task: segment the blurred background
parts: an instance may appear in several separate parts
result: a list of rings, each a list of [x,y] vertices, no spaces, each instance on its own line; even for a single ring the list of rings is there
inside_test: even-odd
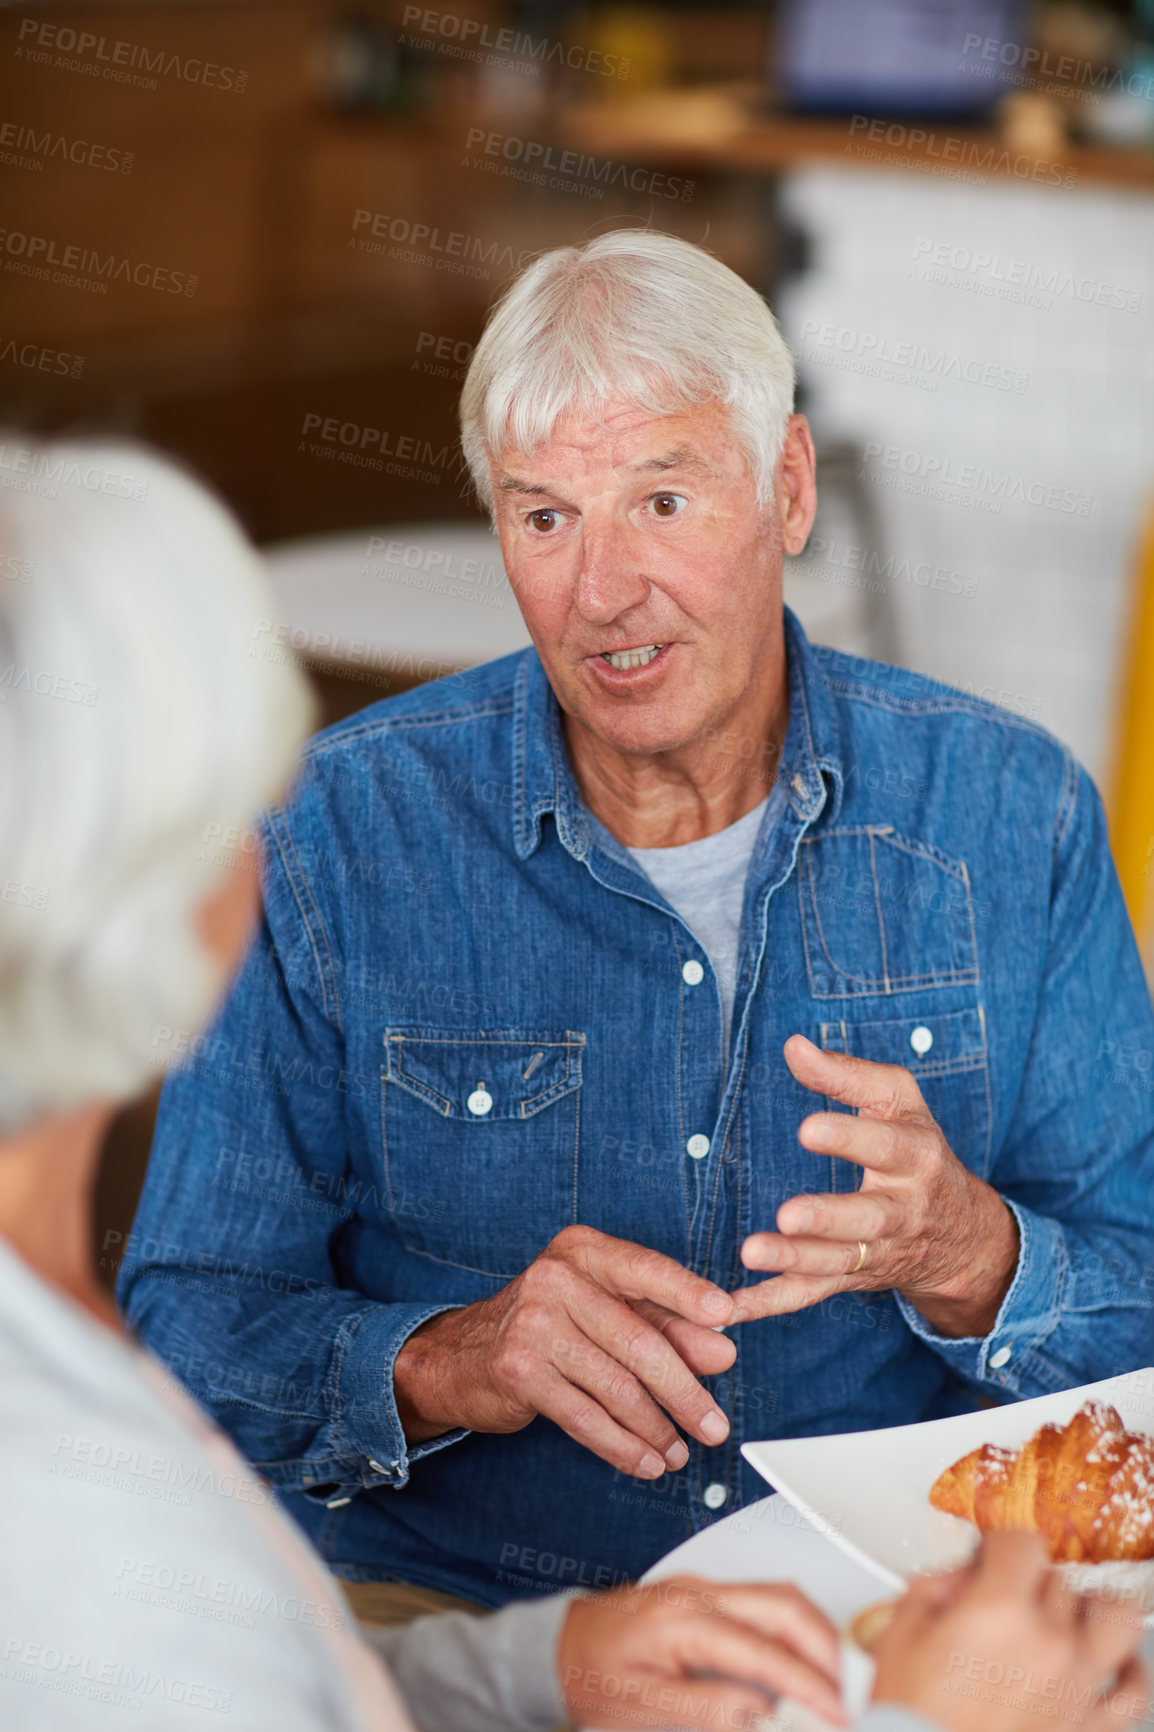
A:
[[[747,5],[349,4],[342,0],[8,7],[0,17],[0,416],[8,429],[133,434],[185,460],[224,495],[271,558],[277,606],[253,654],[294,646],[318,683],[326,718],[528,642],[493,539],[468,492],[456,442],[456,397],[489,304],[532,254],[625,224],[646,224],[707,246],[767,296],[794,350],[820,457],[821,510],[807,549],[787,573],[787,598],[815,639],[913,667],[1038,721],[1075,749],[1107,797],[1115,854],[1144,954],[1154,960],[1154,389],[1151,289],[1154,225],[1154,0],[780,0]],[[117,1122],[102,1182],[99,1249],[110,1276],[135,1206],[153,1102]],[[27,486],[11,436],[0,447],[0,484]],[[0,582],[26,575],[0,560]]]

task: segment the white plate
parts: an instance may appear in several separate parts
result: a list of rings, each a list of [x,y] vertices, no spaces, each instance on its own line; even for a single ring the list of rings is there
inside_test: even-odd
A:
[[[1128,1430],[1154,1433],[1154,1367],[1048,1396],[921,1424],[864,1432],[766,1441],[742,1445],[742,1453],[752,1466],[848,1555],[874,1573],[888,1588],[901,1590],[916,1573],[952,1567],[968,1558],[979,1536],[971,1523],[932,1509],[927,1498],[941,1471],[986,1441],[1018,1448],[1045,1422],[1066,1423],[1086,1400],[1104,1400],[1115,1406]],[[1075,1586],[1110,1591],[1154,1609],[1154,1561],[1141,1564],[1065,1565]]]

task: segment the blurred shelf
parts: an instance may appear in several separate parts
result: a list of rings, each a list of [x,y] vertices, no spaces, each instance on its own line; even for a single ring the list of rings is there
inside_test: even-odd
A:
[[[782,115],[754,116],[747,86],[669,90],[635,101],[624,98],[566,109],[559,117],[557,136],[561,147],[691,170],[769,174],[814,164],[950,176],[981,176],[1028,185],[1063,185],[1072,173],[1075,185],[1087,183],[1143,192],[1154,191],[1154,150],[1063,143],[1060,157],[1034,156],[1009,144],[997,131],[932,121],[884,122],[861,117],[799,118]]]

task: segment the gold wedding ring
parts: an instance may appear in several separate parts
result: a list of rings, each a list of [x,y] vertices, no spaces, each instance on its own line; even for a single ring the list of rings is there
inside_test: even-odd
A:
[[[858,1273],[864,1266],[868,1248],[866,1242],[858,1241],[860,1254],[858,1261],[851,1270],[850,1273]]]

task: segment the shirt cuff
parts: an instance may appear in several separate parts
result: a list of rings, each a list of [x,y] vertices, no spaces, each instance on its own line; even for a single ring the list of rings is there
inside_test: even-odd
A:
[[[395,1360],[405,1342],[425,1321],[460,1305],[409,1303],[368,1306],[347,1321],[335,1342],[331,1433],[334,1463],[340,1466],[322,1487],[305,1493],[315,1501],[322,1501],[329,1507],[338,1507],[361,1490],[387,1487],[401,1490],[409,1481],[411,1463],[469,1436],[468,1430],[460,1427],[418,1444],[408,1445],[397,1408],[393,1387]]]
[[[1070,1267],[1064,1233],[1058,1221],[1037,1215],[1002,1196],[1017,1221],[1020,1244],[1016,1271],[989,1335],[954,1338],[938,1334],[914,1306],[899,1293],[894,1295],[904,1320],[915,1335],[932,1348],[966,1381],[988,1385],[1000,1400],[1020,1397],[1023,1372],[1032,1351],[1047,1339],[1059,1323]],[[1037,1361],[1031,1371],[1031,1382],[1037,1379]],[[1044,1393],[1032,1386],[1028,1393]]]
[[[473,1732],[548,1732],[565,1723],[566,1715],[559,1681],[557,1655],[562,1626],[575,1593],[571,1591],[528,1602],[516,1602],[493,1614],[446,1613],[424,1617],[400,1628],[364,1628],[362,1633],[388,1664],[420,1732],[457,1732],[466,1725]]]
[[[906,1706],[894,1703],[876,1702],[871,1704],[855,1722],[854,1732],[942,1732],[939,1723]]]

